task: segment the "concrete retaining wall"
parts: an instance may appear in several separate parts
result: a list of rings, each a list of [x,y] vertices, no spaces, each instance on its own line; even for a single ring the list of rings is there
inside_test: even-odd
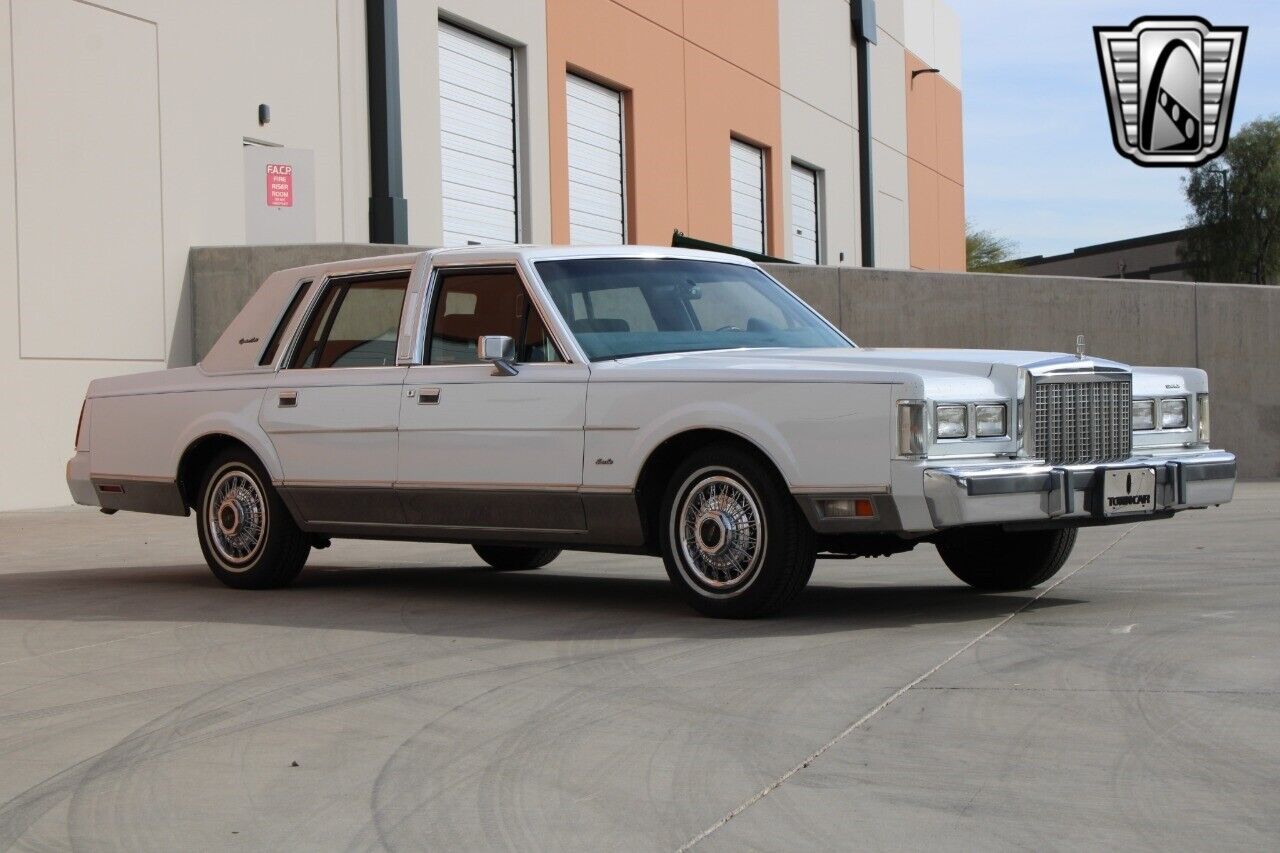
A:
[[[257,246],[193,247],[189,252],[187,276],[191,294],[193,341],[192,351],[196,361],[202,359],[254,292],[270,274],[279,270],[312,264],[414,251],[411,247],[391,244],[325,244]]]
[[[778,265],[768,270],[864,346],[920,346],[1036,349],[1073,352],[1077,334],[1085,334],[1090,353],[1137,365],[1199,366],[1208,372],[1213,393],[1213,443],[1239,454],[1241,477],[1253,479],[1280,477],[1280,287],[986,274],[947,273]],[[288,267],[411,250],[400,246],[328,245],[192,248],[189,264],[193,311],[194,352],[201,357],[268,273]]]

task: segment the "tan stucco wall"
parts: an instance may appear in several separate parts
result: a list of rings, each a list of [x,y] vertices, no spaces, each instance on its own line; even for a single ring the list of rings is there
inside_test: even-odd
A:
[[[781,107],[778,86],[777,0],[671,0],[553,0],[547,4],[547,90],[550,138],[552,240],[559,243],[568,241],[567,156],[564,76],[569,69],[621,90],[625,96],[627,148],[628,241],[665,244],[676,227],[697,238],[730,242],[729,141],[731,134],[766,148],[770,181],[768,239],[771,252],[782,252]],[[727,16],[735,22],[731,28],[723,26]]]

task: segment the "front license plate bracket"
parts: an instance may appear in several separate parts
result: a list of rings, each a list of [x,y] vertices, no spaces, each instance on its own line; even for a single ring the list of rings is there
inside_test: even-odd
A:
[[[1150,515],[1156,508],[1156,472],[1154,466],[1103,470],[1098,497],[1100,513],[1103,517]]]

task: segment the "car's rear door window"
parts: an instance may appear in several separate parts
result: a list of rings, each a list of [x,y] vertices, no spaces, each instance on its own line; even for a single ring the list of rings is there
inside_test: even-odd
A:
[[[405,271],[388,275],[331,281],[314,309],[302,334],[290,364],[292,368],[392,367],[396,361],[396,344],[409,273]]]
[[[310,291],[312,285],[312,281],[306,281],[299,286],[284,313],[271,337],[259,363],[262,367],[273,364],[285,332]]]

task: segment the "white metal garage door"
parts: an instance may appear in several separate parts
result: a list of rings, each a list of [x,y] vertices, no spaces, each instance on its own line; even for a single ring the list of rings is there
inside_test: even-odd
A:
[[[568,75],[566,79],[570,243],[576,245],[600,245],[625,243],[625,220],[622,97],[620,93],[580,77]]]
[[[518,238],[513,50],[509,48],[442,22],[439,29],[443,245],[514,243]]]
[[[814,170],[793,163],[791,167],[791,188],[792,259],[800,263],[817,264],[819,257],[818,175]]]
[[[760,253],[765,253],[765,208],[764,153],[761,149],[735,139],[730,139],[732,242],[733,247]]]

